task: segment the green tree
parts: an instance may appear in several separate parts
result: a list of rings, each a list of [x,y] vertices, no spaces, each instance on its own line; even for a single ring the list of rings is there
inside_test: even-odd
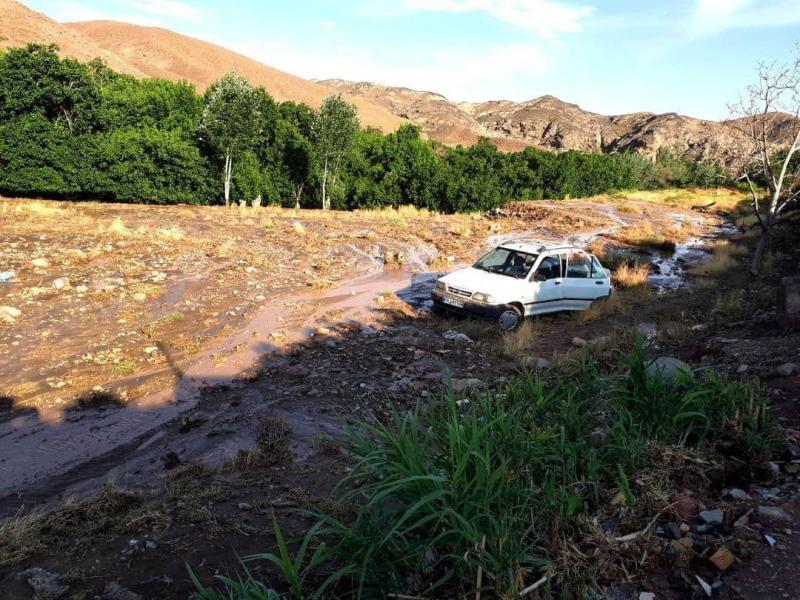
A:
[[[320,108],[313,125],[312,137],[318,160],[321,164],[322,194],[322,209],[331,209],[329,191],[329,185],[335,185],[341,164],[347,153],[351,149],[355,136],[359,129],[359,125],[355,106],[347,102],[339,95],[333,95],[326,98]]]
[[[225,75],[205,92],[205,102],[200,129],[201,137],[223,163],[223,182],[225,205],[230,206],[230,192],[234,157],[250,149],[259,132],[255,125],[260,123],[259,98],[257,90],[238,74],[234,72]]]
[[[42,114],[49,120],[64,125],[72,135],[88,132],[95,127],[100,101],[99,91],[87,67],[73,60],[63,60],[58,57],[55,45],[44,46],[31,44],[24,48],[12,48],[0,59],[0,122],[35,112]]]

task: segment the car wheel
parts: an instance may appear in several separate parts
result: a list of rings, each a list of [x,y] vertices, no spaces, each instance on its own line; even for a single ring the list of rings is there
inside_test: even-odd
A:
[[[513,332],[518,330],[522,326],[523,318],[521,311],[517,308],[513,306],[509,306],[499,315],[498,322],[501,329],[506,332]]]
[[[436,303],[433,303],[432,307],[431,308],[431,313],[436,316],[444,316],[445,312],[445,309]]]

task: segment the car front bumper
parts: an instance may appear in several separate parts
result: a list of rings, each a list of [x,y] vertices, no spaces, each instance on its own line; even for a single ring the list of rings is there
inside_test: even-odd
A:
[[[435,289],[432,293],[432,299],[435,307],[440,310],[459,314],[470,315],[482,318],[492,319],[496,319],[507,309],[507,305],[501,304],[497,305],[481,303],[443,293]],[[445,298],[450,298],[464,305],[456,306],[445,302]]]

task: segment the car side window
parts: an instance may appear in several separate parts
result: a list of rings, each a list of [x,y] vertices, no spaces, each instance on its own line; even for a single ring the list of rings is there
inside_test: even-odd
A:
[[[538,281],[542,281],[559,278],[561,277],[561,259],[557,256],[549,256],[544,258],[538,267],[534,278]]]
[[[591,262],[588,256],[582,253],[574,252],[569,254],[566,278],[589,278],[591,273]]]
[[[592,260],[591,264],[592,268],[591,277],[594,279],[605,279],[607,276],[607,274],[596,257],[592,256]]]

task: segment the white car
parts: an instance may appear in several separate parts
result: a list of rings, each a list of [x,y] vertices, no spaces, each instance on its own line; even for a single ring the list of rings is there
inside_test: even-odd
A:
[[[484,256],[472,266],[439,278],[432,293],[434,313],[440,314],[451,311],[496,319],[503,330],[514,331],[522,324],[524,317],[560,311],[578,311],[587,309],[595,300],[608,297],[612,290],[609,270],[605,269],[594,255],[576,246],[524,239],[516,239],[502,244]]]

